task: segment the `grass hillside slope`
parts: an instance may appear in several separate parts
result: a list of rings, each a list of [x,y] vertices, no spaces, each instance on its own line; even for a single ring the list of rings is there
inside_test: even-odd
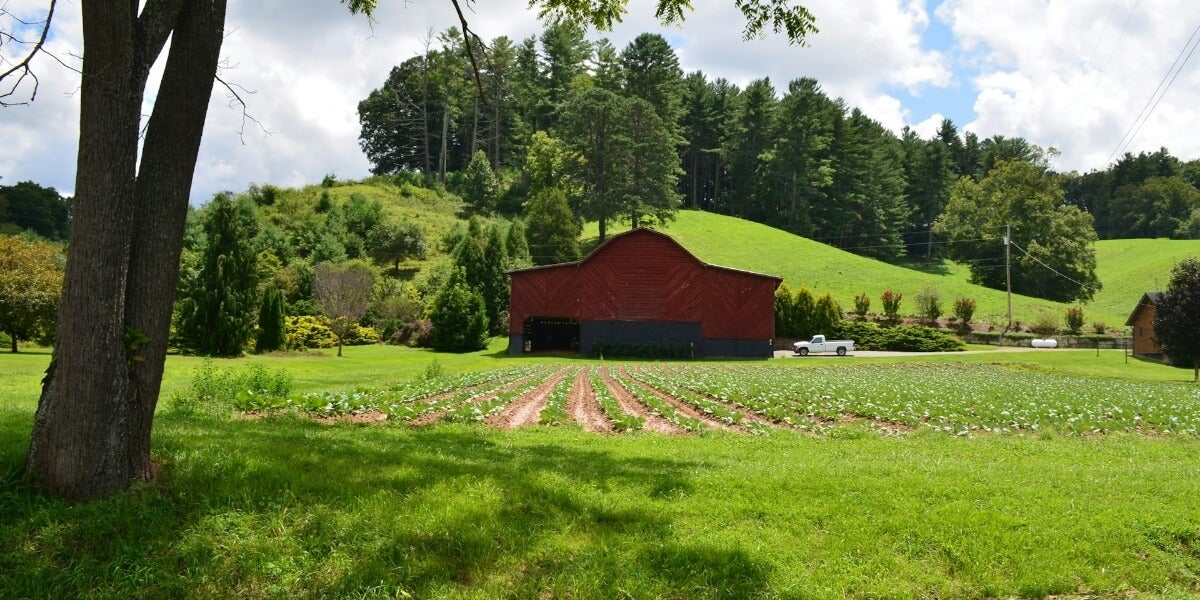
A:
[[[680,211],[677,219],[662,229],[700,259],[709,263],[780,276],[794,289],[804,285],[819,293],[830,292],[845,311],[852,309],[855,296],[864,292],[872,299],[871,312],[881,311],[880,295],[887,289],[904,294],[900,313],[915,314],[917,293],[929,286],[940,292],[944,312],[950,315],[955,298],[968,297],[976,300],[978,307],[973,321],[986,321],[1001,327],[1006,322],[1007,300],[1005,292],[990,289],[970,283],[968,270],[955,264],[933,265],[928,272],[886,263],[853,254],[770,227],[741,219],[699,211]],[[1027,325],[1046,312],[1062,326],[1063,315],[1068,305],[1014,294],[1012,299],[1013,319]],[[1084,305],[1087,323],[1100,321],[1110,325],[1122,325],[1139,292],[1128,302],[1117,292],[1103,304]],[[1113,269],[1110,277],[1129,277],[1138,271],[1131,267],[1128,273]],[[593,224],[584,234],[594,240],[597,233]],[[1126,260],[1120,256],[1105,254],[1100,260]],[[612,232],[619,232],[629,227],[609,225]],[[1122,282],[1114,286],[1119,289],[1138,286]]]
[[[1097,258],[1097,273],[1104,286],[1090,305],[1097,311],[1113,312],[1123,315],[1120,324],[1124,323],[1143,294],[1149,291],[1162,291],[1169,282],[1171,271],[1176,264],[1185,258],[1200,256],[1200,240],[1136,239],[1103,240],[1096,244]]]

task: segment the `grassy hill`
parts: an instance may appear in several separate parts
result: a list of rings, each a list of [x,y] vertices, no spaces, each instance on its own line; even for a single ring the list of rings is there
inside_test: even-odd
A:
[[[781,276],[792,287],[807,286],[819,293],[830,292],[845,310],[852,307],[854,295],[866,292],[872,299],[872,311],[881,310],[879,296],[888,289],[904,294],[903,313],[914,313],[917,294],[926,287],[936,288],[941,294],[944,309],[949,312],[956,297],[973,297],[978,305],[975,320],[1002,325],[1006,320],[1007,300],[1005,292],[970,284],[968,268],[951,262],[898,266],[862,257],[770,227],[736,218],[698,211],[680,211],[678,219],[663,229],[702,260],[711,263]],[[1176,240],[1109,240],[1096,243],[1098,274],[1104,286],[1093,301],[1084,305],[1086,323],[1101,322],[1119,328],[1144,291],[1161,290],[1175,264],[1184,257],[1200,255],[1200,241]],[[465,217],[465,207],[455,194],[432,190],[391,178],[376,177],[360,182],[348,182],[328,188],[315,185],[296,190],[282,190],[278,209],[311,210],[323,192],[340,202],[356,193],[381,202],[390,217],[416,221],[425,226],[432,251],[429,260],[409,265],[417,270],[443,259],[436,247],[439,240]],[[1061,323],[1067,305],[1014,294],[1011,302],[1014,320],[1027,324],[1045,315]],[[597,233],[594,223],[584,229],[585,250],[595,246]],[[623,224],[609,224],[614,234],[628,228]]]
[[[1007,294],[970,283],[968,269],[950,262],[911,268],[889,264],[853,254],[773,228],[740,219],[697,211],[681,211],[676,221],[663,229],[705,262],[782,276],[790,287],[807,286],[819,293],[830,292],[844,309],[852,307],[854,295],[866,292],[872,299],[872,311],[881,310],[879,297],[887,288],[904,294],[901,313],[915,312],[915,296],[927,286],[939,290],[945,311],[949,312],[956,297],[971,297],[978,303],[975,320],[1002,325],[1006,321]],[[1098,273],[1105,287],[1093,302],[1084,305],[1086,323],[1103,322],[1111,326],[1121,326],[1144,290],[1163,286],[1174,263],[1185,255],[1200,254],[1200,241],[1134,240],[1101,241],[1097,246]],[[1061,323],[1067,305],[1014,294],[1012,298],[1013,319],[1027,324],[1046,311]],[[594,242],[597,232],[594,225],[585,230],[585,237]],[[609,227],[616,233],[628,227]]]
[[[1163,290],[1169,280],[1172,268],[1181,260],[1190,257],[1200,256],[1200,240],[1134,239],[1101,241],[1097,243],[1097,273],[1104,286],[1090,305],[1096,310],[1122,313],[1126,319],[1144,292]]]

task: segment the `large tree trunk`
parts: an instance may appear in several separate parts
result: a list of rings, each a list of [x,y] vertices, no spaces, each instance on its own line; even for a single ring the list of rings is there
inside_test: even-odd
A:
[[[76,189],[68,263],[58,322],[57,341],[38,407],[26,463],[26,476],[55,495],[81,499],[101,497],[127,488],[134,482],[154,477],[150,453],[150,431],[161,380],[188,195],[222,37],[225,0],[148,0],[139,18],[136,2],[83,2],[85,44]],[[148,125],[141,174],[136,171],[142,101],[149,69],[172,33],[175,37],[157,102]],[[144,344],[135,339],[143,335],[150,340]]]

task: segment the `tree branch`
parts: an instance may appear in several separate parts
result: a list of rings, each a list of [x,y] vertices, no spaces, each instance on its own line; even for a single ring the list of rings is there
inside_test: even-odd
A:
[[[464,46],[471,64],[473,74],[477,89],[478,96],[486,107],[488,103],[483,87],[480,71],[474,52],[471,46],[472,39],[474,39],[481,49],[487,49],[481,37],[471,30],[458,0],[451,0],[458,16],[463,30],[463,34]],[[485,52],[483,57],[490,65],[490,61]],[[464,0],[468,5],[472,0]]]
[[[247,104],[234,88],[236,87],[249,94],[257,93],[237,84],[231,84],[227,82],[218,75],[214,75],[215,80],[223,86],[230,95],[230,106],[237,104],[241,106],[242,116],[242,125],[239,131],[239,136],[244,146],[244,131],[247,121],[254,122],[264,134],[268,135],[272,134],[258,119],[249,114]]]
[[[0,93],[0,106],[27,105],[35,99],[39,84],[39,80],[32,70],[30,65],[33,57],[42,52],[50,29],[57,0],[50,0],[50,5],[45,19],[41,22],[42,28],[38,41],[33,43],[33,47],[25,57],[10,68],[0,73],[0,82],[7,80],[11,81],[11,77],[16,73],[16,80],[6,92]],[[5,99],[13,96],[26,77],[32,77],[34,85],[27,102],[10,102]],[[11,43],[15,43],[19,45],[29,45],[29,42],[24,42],[9,34],[3,35]],[[23,25],[34,25],[38,22],[26,22],[13,16],[14,20]],[[8,15],[12,15],[5,10],[0,12]]]

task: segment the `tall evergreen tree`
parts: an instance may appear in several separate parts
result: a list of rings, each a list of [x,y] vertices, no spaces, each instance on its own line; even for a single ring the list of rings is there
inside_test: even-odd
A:
[[[623,93],[624,84],[621,59],[612,43],[607,38],[603,38],[594,43],[594,55],[591,65],[592,79],[595,87],[619,94]]]
[[[536,265],[555,264],[577,260],[581,257],[578,240],[581,230],[581,226],[571,211],[564,193],[559,188],[547,188],[536,193],[526,205],[525,209],[526,231],[532,262]]]
[[[625,194],[628,184],[631,142],[627,126],[627,102],[617,94],[599,89],[591,89],[576,96],[567,107],[563,115],[562,135],[569,148],[579,155],[582,159],[576,167],[574,179],[583,186],[579,203],[580,213],[585,220],[598,222],[599,236],[602,241],[606,238],[608,221],[616,215],[629,213],[628,198]]]
[[[699,208],[712,198],[713,192],[712,188],[720,145],[720,116],[717,112],[716,99],[713,85],[709,83],[703,73],[697,71],[689,74],[684,81],[683,114],[681,121],[682,134],[686,142],[682,152],[682,167],[684,171],[680,187],[689,208]]]
[[[197,354],[228,357],[241,355],[253,332],[257,314],[257,255],[253,243],[257,228],[254,202],[248,197],[235,198],[227,193],[220,193],[207,205],[204,229],[206,241],[196,282],[190,286],[191,294],[182,304],[180,334]]]
[[[683,74],[674,50],[663,36],[657,34],[643,33],[630,42],[622,52],[620,58],[625,85],[624,90],[626,97],[642,98],[655,110],[669,136],[672,146],[681,145],[684,141],[680,125],[680,121],[683,114],[684,85]]]
[[[284,348],[286,342],[285,317],[283,296],[276,287],[271,286],[264,291],[258,319],[258,330],[255,347],[256,352],[261,353],[275,351]]]
[[[430,342],[434,349],[445,352],[468,352],[486,348],[488,327],[485,304],[483,298],[465,282],[465,275],[462,269],[456,267],[431,304],[429,317],[432,327]]]
[[[905,186],[909,215],[905,240],[908,254],[932,258],[941,256],[944,245],[934,246],[932,238],[932,225],[944,210],[949,198],[949,190],[955,178],[953,165],[948,148],[939,139],[921,140],[913,130],[905,128],[901,140]]]
[[[767,172],[765,193],[770,195],[767,223],[810,238],[816,231],[828,229],[829,223],[814,224],[812,207],[819,207],[831,201],[828,195],[833,176],[832,155],[834,125],[842,108],[824,94],[815,80],[805,78],[792,81],[779,106],[776,141],[765,167]]]
[[[625,204],[631,217],[631,226],[663,224],[674,218],[680,203],[680,196],[676,190],[676,185],[682,172],[679,165],[679,156],[672,142],[669,130],[648,102],[640,98],[633,98],[628,103],[625,124],[629,132],[624,138],[630,142],[627,165],[617,167],[623,168],[628,174],[624,182]]]
[[[540,39],[543,53],[542,72],[542,95],[539,102],[538,111],[541,116],[538,124],[540,129],[552,130],[557,124],[562,107],[570,98],[576,78],[586,74],[587,67],[592,55],[592,48],[585,38],[585,31],[581,26],[565,23],[551,23],[543,32]]]
[[[728,214],[754,220],[761,220],[767,211],[766,204],[759,191],[761,158],[772,147],[776,104],[775,91],[768,78],[753,81],[738,97],[730,126],[724,139],[724,150],[728,159],[729,181],[729,201],[727,205]]]

